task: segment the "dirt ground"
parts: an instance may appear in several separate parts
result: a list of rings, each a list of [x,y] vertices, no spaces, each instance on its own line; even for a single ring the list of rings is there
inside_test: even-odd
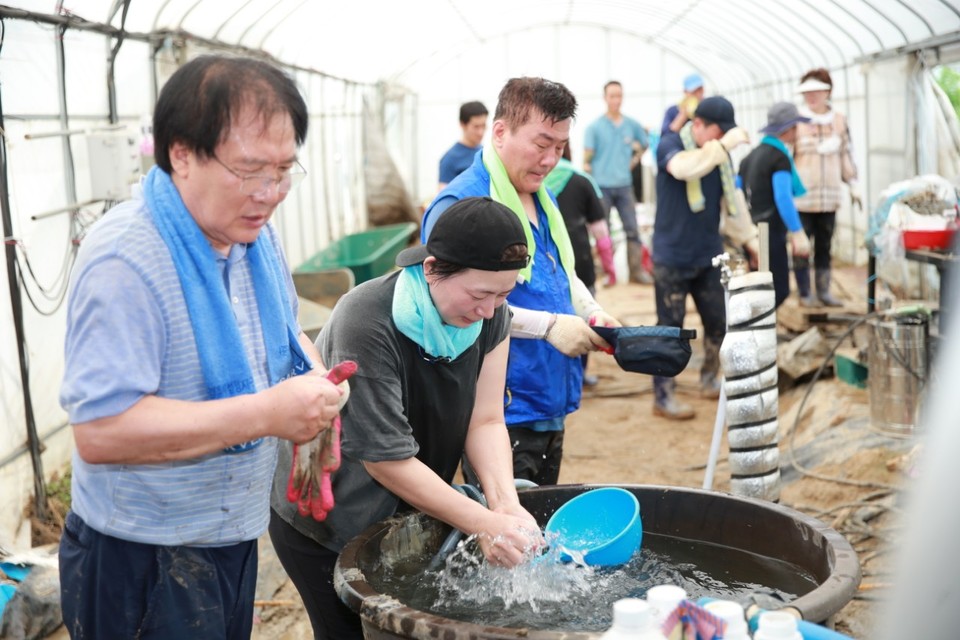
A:
[[[810,386],[805,377],[790,385],[781,373],[780,435],[783,476],[781,503],[823,520],[847,537],[857,550],[864,576],[858,595],[835,616],[836,630],[859,639],[872,638],[871,628],[890,588],[888,552],[896,541],[895,503],[910,470],[910,440],[879,432],[869,424],[868,392],[826,374],[812,387],[795,430],[794,424],[798,409]],[[591,355],[590,370],[600,376],[599,384],[586,392],[581,409],[568,419],[561,483],[630,483],[702,488],[716,412],[716,402],[699,398],[697,384],[701,353],[699,338],[693,342],[694,358],[677,380],[681,397],[696,406],[697,418],[684,422],[672,422],[652,415],[652,387],[649,377],[624,372],[606,354]],[[263,602],[253,637],[261,640],[293,640],[312,636],[296,592],[277,566],[270,576],[262,575]],[[652,286],[630,284],[599,291],[597,299],[626,325],[653,325],[656,320]],[[837,272],[835,288],[847,299],[849,309],[864,311],[865,270],[850,268]],[[727,444],[725,435],[712,488],[729,491],[729,469],[726,463]],[[828,348],[845,326],[825,324],[821,329]],[[686,327],[702,329],[691,302]],[[263,567],[269,565],[270,548],[265,542]],[[781,328],[784,343],[796,334]]]

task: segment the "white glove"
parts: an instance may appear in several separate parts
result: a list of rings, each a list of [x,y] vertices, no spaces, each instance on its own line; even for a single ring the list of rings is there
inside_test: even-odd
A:
[[[740,127],[734,127],[725,133],[719,141],[726,151],[730,151],[741,144],[749,143],[749,135],[747,131]]]
[[[852,182],[848,184],[851,202],[851,204],[856,206],[862,210],[862,195],[858,183]]]
[[[604,348],[609,349],[609,345],[580,317],[572,314],[557,314],[553,323],[546,332],[545,339],[560,352],[569,357],[578,357],[590,351],[594,351]]]
[[[808,257],[810,254],[810,246],[808,238],[803,229],[796,231],[788,232],[788,237],[793,255],[799,257]]]

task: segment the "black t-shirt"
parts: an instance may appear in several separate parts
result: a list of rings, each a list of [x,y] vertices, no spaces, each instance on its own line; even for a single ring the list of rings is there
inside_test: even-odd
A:
[[[752,219],[755,223],[764,222],[770,222],[775,218],[780,218],[775,202],[772,181],[773,174],[779,171],[791,172],[790,159],[780,150],[768,144],[760,144],[755,148],[742,160],[739,173],[742,179],[744,191],[749,205]]]
[[[557,202],[565,223],[575,255],[575,273],[589,288],[595,284],[596,278],[593,256],[586,224],[605,219],[605,214],[602,202],[598,197],[591,182],[585,177],[573,172],[563,190],[557,196]]]
[[[332,476],[336,505],[323,523],[296,515],[296,508],[284,496],[291,460],[289,443],[281,447],[271,506],[300,532],[336,551],[365,528],[405,507],[398,498],[371,478],[361,463],[417,458],[448,483],[452,481],[463,452],[468,426],[474,408],[477,381],[485,356],[508,336],[510,319],[507,305],[499,307],[491,320],[485,320],[478,340],[456,359],[448,363],[429,359],[418,345],[397,330],[392,318],[392,303],[398,272],[364,283],[341,298],[316,342],[324,363],[331,366],[345,359],[358,362],[358,372],[350,379],[351,395],[342,412],[341,468]]]

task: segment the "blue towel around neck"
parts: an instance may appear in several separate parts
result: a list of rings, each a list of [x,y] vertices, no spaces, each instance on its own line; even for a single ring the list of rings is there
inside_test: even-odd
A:
[[[482,328],[482,320],[463,328],[445,324],[435,306],[424,273],[422,263],[404,268],[397,278],[392,304],[392,313],[395,324],[401,332],[421,347],[428,354],[443,361],[453,361],[477,341]]]
[[[188,210],[170,176],[155,165],[143,180],[143,194],[155,225],[169,250],[179,278],[192,326],[209,400],[256,392],[255,384],[215,251]],[[265,233],[261,233],[257,240],[247,246],[246,256],[250,265],[264,341],[270,384],[275,384],[285,378],[305,372],[313,367],[298,343],[296,325],[276,250]]]

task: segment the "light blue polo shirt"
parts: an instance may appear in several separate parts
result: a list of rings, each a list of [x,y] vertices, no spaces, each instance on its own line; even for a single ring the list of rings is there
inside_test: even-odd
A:
[[[632,144],[635,140],[645,149],[649,143],[647,133],[639,122],[625,115],[618,126],[604,114],[590,124],[584,134],[584,149],[593,150],[594,155],[590,163],[592,175],[601,188],[616,188],[632,186],[630,163],[633,152]]]
[[[59,398],[73,424],[121,414],[146,395],[198,402],[207,398],[193,331],[177,274],[168,251],[151,220],[143,200],[131,200],[111,209],[88,233],[79,252],[71,284],[65,351],[65,374]],[[252,540],[265,533],[269,520],[269,497],[276,460],[277,440],[272,437],[241,453],[218,452],[190,460],[141,465],[85,463],[74,451],[72,509],[94,530],[126,540],[157,545],[217,546]],[[267,388],[269,378],[256,299],[245,246],[237,243],[219,262],[257,391]],[[269,224],[260,234],[276,247],[284,274],[290,274],[274,228]],[[297,295],[288,275],[288,295],[296,317]]]

